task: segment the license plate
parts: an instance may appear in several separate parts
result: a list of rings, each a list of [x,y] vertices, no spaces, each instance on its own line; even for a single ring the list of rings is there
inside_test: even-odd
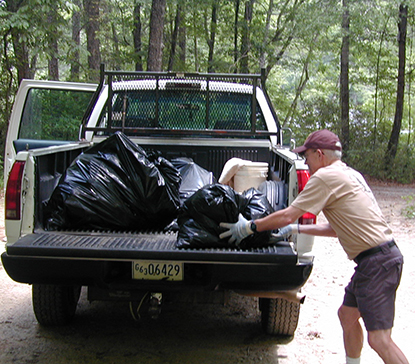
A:
[[[138,261],[133,261],[132,274],[132,279],[145,280],[160,280],[179,281],[183,281],[183,262],[169,261],[146,261],[140,260]]]

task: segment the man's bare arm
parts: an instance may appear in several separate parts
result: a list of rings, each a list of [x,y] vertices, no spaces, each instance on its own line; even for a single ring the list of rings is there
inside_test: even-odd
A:
[[[324,223],[326,224],[314,224],[300,225],[299,228],[299,233],[317,236],[336,237],[337,237],[337,235],[329,223]]]
[[[297,208],[290,205],[288,208],[281,210],[275,212],[261,219],[255,220],[255,223],[257,227],[257,231],[261,231],[272,230],[286,226],[293,223],[306,213],[306,211]],[[337,237],[337,235],[329,223],[323,224],[315,224],[299,225],[299,233],[317,236]]]
[[[290,206],[282,210],[277,211],[261,219],[255,220],[256,227],[259,232],[263,231],[272,230],[286,226],[294,222],[304,214],[307,212],[292,206]]]

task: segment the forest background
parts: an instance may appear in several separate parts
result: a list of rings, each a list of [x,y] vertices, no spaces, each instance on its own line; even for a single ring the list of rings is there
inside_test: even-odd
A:
[[[298,144],[303,142],[309,133],[319,128],[328,128],[340,135],[344,148],[344,159],[349,165],[373,177],[407,183],[415,181],[415,153],[413,115],[415,98],[414,75],[415,55],[413,50],[415,1],[375,0],[203,0],[142,0],[0,0],[0,147],[4,151],[4,142],[13,102],[20,80],[26,78],[68,81],[98,82],[100,64],[111,70],[139,70],[189,72],[244,73],[258,73],[265,69],[267,89],[283,127],[291,129]]]

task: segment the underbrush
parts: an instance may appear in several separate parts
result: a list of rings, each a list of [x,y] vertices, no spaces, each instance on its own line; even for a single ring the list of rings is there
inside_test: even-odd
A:
[[[383,148],[374,149],[369,149],[349,150],[344,160],[349,165],[362,173],[383,181],[392,181],[405,184],[409,184],[415,182],[415,153],[411,148],[406,147],[399,149],[393,162],[388,164],[385,163],[385,152]]]
[[[0,191],[2,192],[4,189],[4,182],[3,173],[4,169],[3,162],[3,156],[0,156]]]
[[[415,218],[415,196],[411,195],[407,195],[409,196],[403,196],[402,198],[405,200],[406,204],[402,212],[405,217],[408,218],[412,219]]]

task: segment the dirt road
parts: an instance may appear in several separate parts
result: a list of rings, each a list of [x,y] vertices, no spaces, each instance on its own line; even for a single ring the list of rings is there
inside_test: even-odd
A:
[[[344,288],[353,270],[354,264],[348,260],[336,240],[331,238],[317,238],[315,245],[315,265],[312,275],[303,290],[307,297],[301,309],[300,320],[295,337],[291,341],[269,337],[261,333],[259,314],[256,301],[232,295],[229,304],[224,307],[215,305],[169,304],[164,307],[161,317],[156,321],[137,322],[132,319],[128,304],[118,303],[88,302],[84,292],[79,304],[75,322],[67,327],[51,329],[42,328],[37,323],[32,312],[30,287],[11,281],[0,264],[0,363],[51,363],[56,364],[79,363],[136,363],[150,364],[221,363],[247,363],[344,364],[344,357],[341,330],[337,317],[337,309],[341,302]],[[413,242],[415,237],[415,222],[400,215],[405,204],[402,196],[415,195],[415,186],[402,186],[371,183],[380,205],[395,234],[396,240],[405,257],[405,265],[401,285],[398,293],[395,326],[393,333],[394,339],[403,350],[411,363],[415,363],[415,352],[412,347],[415,334],[415,307],[413,303],[415,299],[415,251]],[[362,358],[363,363],[377,364],[382,362],[365,342]],[[0,221],[0,233],[4,222]]]

